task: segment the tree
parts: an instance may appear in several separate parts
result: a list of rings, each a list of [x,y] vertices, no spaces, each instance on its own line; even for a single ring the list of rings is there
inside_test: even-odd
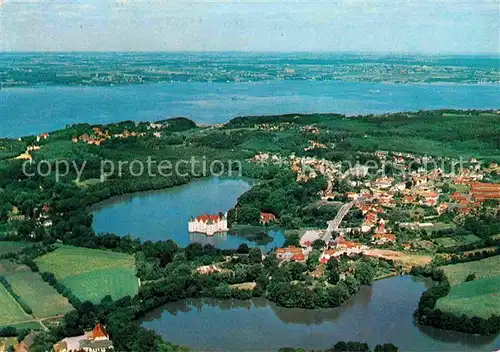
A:
[[[249,262],[254,264],[261,263],[262,261],[262,253],[260,249],[258,248],[253,248],[249,250],[248,260]]]
[[[256,225],[259,223],[260,219],[260,210],[254,207],[250,206],[243,206],[235,210],[235,218],[236,222],[240,223]]]
[[[294,233],[290,235],[286,237],[286,238],[283,245],[284,247],[291,246],[300,246],[300,238],[298,234],[296,233]]]
[[[321,254],[322,253],[318,250],[313,250],[308,256],[306,263],[308,270],[313,271],[317,266],[319,262],[319,258]]]
[[[248,254],[249,252],[249,248],[247,244],[245,243],[241,243],[243,244],[240,244],[237,250],[237,253],[244,254]]]
[[[393,344],[391,343],[385,343],[383,344],[379,344],[375,346],[374,352],[398,352],[399,350],[399,348]]]
[[[372,282],[375,276],[375,268],[369,263],[364,261],[360,261],[362,262],[357,263],[355,271],[355,278],[359,280],[361,284],[368,285]]]
[[[333,351],[336,352],[344,352],[342,351],[351,352],[369,352],[370,350],[368,344],[359,342],[351,341],[348,342],[340,341],[333,346]]]
[[[324,241],[320,239],[316,239],[312,244],[312,248],[317,250],[321,250],[325,247],[325,243]]]
[[[472,273],[470,274],[466,277],[465,282],[467,282],[472,281],[476,279],[476,277],[475,273]]]
[[[286,265],[286,268],[290,274],[291,279],[294,280],[301,280],[302,278],[302,274],[305,270],[306,272],[306,267],[304,264],[297,262],[291,262]]]
[[[327,265],[326,269],[327,279],[330,284],[334,285],[338,283],[340,279],[340,275],[339,264],[337,259],[333,257],[331,257],[328,262]]]

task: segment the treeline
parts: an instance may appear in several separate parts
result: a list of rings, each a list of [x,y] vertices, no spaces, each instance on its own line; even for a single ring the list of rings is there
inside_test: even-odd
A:
[[[433,258],[433,263],[438,266],[453,264],[470,262],[472,261],[476,261],[484,259],[495,256],[500,255],[500,246],[492,250],[478,250],[471,253],[465,254],[464,253],[460,254],[454,254],[449,257],[437,256]]]
[[[286,114],[282,115],[253,116],[235,117],[224,125],[225,128],[235,128],[252,127],[258,124],[268,124],[291,123],[299,125],[303,125],[319,123],[327,119],[338,119],[345,118],[345,115],[337,114]]]
[[[323,350],[311,350],[311,352],[370,352],[372,351],[367,343],[352,341],[344,342],[346,341],[339,341],[334,345],[330,348]],[[383,344],[378,344],[374,347],[373,352],[398,352],[399,348],[391,343],[385,343]],[[306,352],[306,350],[301,348],[294,348],[286,347],[284,348],[280,348],[278,352]]]
[[[53,273],[43,272],[41,275],[42,279],[48,283],[60,294],[64,297],[67,298],[70,303],[73,307],[77,307],[81,305],[81,302],[79,298],[74,295],[72,291],[67,288],[61,283],[57,281]]]
[[[10,284],[4,276],[0,276],[0,282],[17,302],[27,314],[31,315],[33,312],[31,308],[14,290],[11,286]]]
[[[474,334],[489,335],[500,332],[500,316],[494,315],[487,319],[479,317],[469,317],[465,315],[457,316],[451,313],[445,312],[435,308],[438,299],[444,297],[450,293],[450,284],[443,270],[435,267],[427,266],[425,267],[413,267],[410,272],[411,275],[431,277],[437,284],[433,286],[422,294],[414,315],[419,323],[433,326],[441,329],[457,331]]]

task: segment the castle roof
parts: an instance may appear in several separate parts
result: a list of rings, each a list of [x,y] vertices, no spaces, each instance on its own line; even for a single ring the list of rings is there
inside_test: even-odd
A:
[[[97,323],[97,324],[93,330],[92,331],[89,337],[92,339],[101,338],[103,337],[106,338],[108,337],[103,326],[99,323]]]
[[[218,214],[204,214],[195,218],[196,221],[199,222],[210,223],[219,222],[225,216]]]

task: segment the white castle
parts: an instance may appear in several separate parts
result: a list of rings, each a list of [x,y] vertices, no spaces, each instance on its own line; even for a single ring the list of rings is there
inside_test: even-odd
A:
[[[224,232],[228,231],[227,218],[227,214],[220,213],[216,215],[206,214],[202,215],[195,218],[191,217],[188,224],[189,232],[203,233],[211,237],[215,233],[220,232]]]

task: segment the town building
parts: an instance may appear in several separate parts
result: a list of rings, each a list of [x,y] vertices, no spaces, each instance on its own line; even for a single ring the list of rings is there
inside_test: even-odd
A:
[[[215,215],[207,214],[202,215],[195,218],[190,218],[188,225],[189,232],[203,233],[209,236],[211,236],[219,232],[224,232],[228,231],[227,218],[227,214],[220,213]]]
[[[53,350],[56,352],[78,352],[82,351],[89,352],[107,352],[110,350],[114,349],[113,342],[109,338],[104,326],[99,323],[97,323],[93,330],[85,333],[84,335],[74,337],[66,338],[60,341],[53,346]]]
[[[276,217],[274,214],[270,213],[261,212],[260,215],[260,221],[259,219],[260,224],[261,224],[265,225],[276,221]]]
[[[295,260],[299,260],[299,258],[303,258],[303,253],[301,248],[293,246],[287,246],[289,247],[281,248],[277,248],[276,251],[276,256],[278,260],[284,261]]]

